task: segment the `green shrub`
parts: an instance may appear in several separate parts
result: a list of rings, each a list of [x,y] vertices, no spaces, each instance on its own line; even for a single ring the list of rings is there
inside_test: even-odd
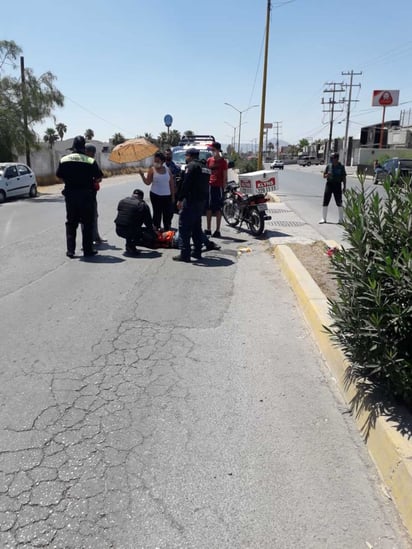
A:
[[[239,170],[239,173],[247,173],[257,171],[257,158],[249,158],[251,159],[243,158],[239,158],[236,162],[236,166]]]
[[[383,388],[387,394],[412,406],[412,193],[409,185],[390,185],[388,181],[384,185],[387,196],[381,199],[377,193],[368,193],[362,183],[359,189],[350,189],[346,195],[344,230],[349,246],[343,248],[332,256],[332,270],[338,285],[338,298],[330,301],[332,320],[331,335],[339,344],[350,361],[349,378],[358,382],[365,381],[375,387]]]

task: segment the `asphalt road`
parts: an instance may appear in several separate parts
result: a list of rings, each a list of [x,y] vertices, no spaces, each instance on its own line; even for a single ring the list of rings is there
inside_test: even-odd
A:
[[[172,262],[173,250],[145,251],[138,258],[125,258],[122,240],[114,235],[113,221],[118,200],[140,184],[133,175],[104,182],[99,195],[100,231],[109,241],[98,256],[88,261],[65,258],[64,205],[61,195],[45,195],[33,200],[17,200],[0,205],[0,331],[2,338],[0,361],[0,548],[222,549],[325,548],[407,548],[409,544],[394,510],[382,487],[359,435],[302,318],[294,296],[263,241],[224,226],[221,251],[208,254],[203,262],[190,265]],[[248,246],[252,252],[238,253]]]
[[[321,165],[317,166],[303,167],[295,165],[286,165],[284,170],[279,172],[280,182],[280,189],[276,194],[294,211],[307,223],[325,239],[329,239],[341,242],[345,240],[342,226],[337,224],[338,218],[338,211],[333,197],[332,196],[328,211],[328,224],[319,224],[322,214],[322,204],[325,185],[325,181],[322,176],[323,171],[326,167]],[[347,178],[347,188],[355,187],[360,188],[360,184],[352,168],[347,168],[349,174]],[[372,179],[368,178],[365,183],[365,188],[367,192],[376,192],[382,195],[384,191],[382,185],[373,185]]]

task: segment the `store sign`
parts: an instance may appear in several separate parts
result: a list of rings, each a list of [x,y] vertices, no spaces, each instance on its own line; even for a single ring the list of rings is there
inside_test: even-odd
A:
[[[394,106],[398,106],[399,102],[399,90],[374,90],[372,100],[372,106],[385,107]]]

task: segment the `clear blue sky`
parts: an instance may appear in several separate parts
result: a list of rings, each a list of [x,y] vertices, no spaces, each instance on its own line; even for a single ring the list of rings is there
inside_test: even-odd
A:
[[[164,114],[171,114],[174,120],[172,128],[212,134],[222,143],[229,143],[239,122],[239,112],[223,104],[228,101],[240,111],[261,102],[265,27],[267,0],[206,0],[134,0],[71,2],[56,0],[22,0],[2,3],[2,39],[13,40],[22,47],[26,66],[31,67],[37,76],[48,70],[57,75],[56,86],[65,96],[65,107],[55,111],[56,120],[68,126],[67,138],[82,133],[88,128],[94,129],[96,139],[107,140],[117,131],[131,138],[149,132],[156,136],[166,129],[163,122]],[[399,89],[401,106],[386,109],[386,119],[398,119],[401,109],[412,109],[411,40],[412,0],[272,0],[265,122],[282,121],[281,139],[294,144],[302,137],[315,139],[328,136],[328,117],[322,111],[321,100],[326,82],[349,80],[340,73],[352,70],[364,73],[353,80],[362,87],[353,89],[353,99],[350,134],[358,138],[360,126],[381,122],[382,109],[370,107],[373,89]],[[241,140],[246,143],[258,138],[261,112],[259,106],[243,114]],[[42,135],[45,128],[54,125],[50,118],[35,129]],[[334,127],[334,137],[344,136],[343,123]],[[344,112],[336,120],[344,120]]]

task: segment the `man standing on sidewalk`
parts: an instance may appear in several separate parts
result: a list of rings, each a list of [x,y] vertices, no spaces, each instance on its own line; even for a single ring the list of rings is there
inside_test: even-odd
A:
[[[328,208],[332,194],[333,194],[339,213],[339,218],[338,223],[343,224],[343,216],[342,193],[345,193],[346,189],[346,171],[344,166],[339,161],[339,153],[332,153],[331,157],[331,161],[326,167],[324,171],[323,176],[326,182],[323,200],[323,204],[322,219],[318,222],[322,224],[327,222],[327,214]]]

